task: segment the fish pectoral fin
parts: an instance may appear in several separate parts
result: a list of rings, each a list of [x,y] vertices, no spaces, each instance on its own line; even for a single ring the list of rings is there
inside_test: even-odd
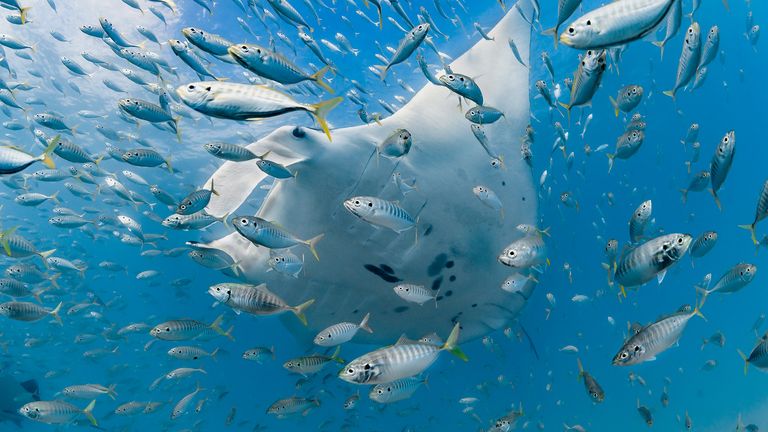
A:
[[[657,357],[653,356],[648,358],[644,361],[648,362],[655,361]]]
[[[657,274],[657,279],[659,286],[663,281],[664,279],[666,274],[666,270],[664,270]]]

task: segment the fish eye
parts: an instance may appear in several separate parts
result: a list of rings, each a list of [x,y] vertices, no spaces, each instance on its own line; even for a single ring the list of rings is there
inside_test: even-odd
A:
[[[243,217],[240,221],[240,222],[242,225],[246,225],[248,224],[248,220],[244,218]]]
[[[354,203],[356,205],[360,205],[360,201],[359,200],[355,200]]]
[[[573,27],[569,27],[568,30],[569,33],[572,34],[573,34],[575,30],[574,29]]]
[[[194,90],[195,88],[195,86],[191,84],[188,86],[189,91],[190,90]]]
[[[587,26],[591,26],[591,20],[587,20],[586,23]]]
[[[514,257],[516,254],[517,253],[513,250],[510,250],[508,253],[508,254],[510,257]]]
[[[354,373],[354,369],[353,368],[349,368],[348,370],[347,368],[347,372],[348,374],[352,374]]]
[[[684,240],[681,236],[679,239],[678,237],[678,244],[683,244]]]
[[[297,126],[292,131],[292,135],[297,138],[302,138],[306,136],[306,133],[301,127]]]
[[[622,360],[627,358],[629,354],[625,351],[623,352],[622,352],[620,356]]]

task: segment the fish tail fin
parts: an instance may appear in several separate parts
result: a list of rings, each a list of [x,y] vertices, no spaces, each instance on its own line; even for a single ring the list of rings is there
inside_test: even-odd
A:
[[[374,65],[373,67],[379,71],[379,76],[382,82],[383,81],[384,81],[386,77],[388,70],[388,66],[382,65]]]
[[[610,174],[611,171],[613,167],[615,158],[615,154],[607,153],[606,154],[606,155],[608,159],[608,173]]]
[[[317,243],[324,237],[324,234],[320,234],[306,241],[306,243],[314,257],[315,257],[318,262],[319,260],[319,256],[317,252],[316,247]]]
[[[213,195],[219,196],[219,192],[215,190],[214,184],[214,180],[212,177],[211,182],[210,190]]]
[[[609,96],[609,100],[614,109],[615,115],[617,118],[619,115],[619,111],[620,113],[618,102],[611,96]]]
[[[663,91],[663,94],[672,98],[673,100],[674,101],[676,97],[676,91],[674,90],[666,90],[668,91]]]
[[[457,322],[450,333],[448,338],[445,343],[441,348],[441,349],[449,352],[464,361],[468,361],[468,358],[458,345],[458,340],[460,332],[460,323]]]
[[[332,140],[329,128],[327,122],[326,118],[328,113],[338,105],[344,99],[341,97],[337,97],[316,104],[310,105],[311,111],[324,132],[330,141]]]
[[[374,332],[373,331],[368,324],[370,317],[370,313],[367,313],[359,325],[359,328],[367,332],[372,334]]]
[[[749,225],[738,225],[739,228],[746,229],[750,231],[753,244],[758,245],[759,243],[756,237],[755,226],[755,224],[751,224]]]
[[[61,136],[60,134],[54,137],[44,151],[39,157],[44,165],[51,169],[55,169],[55,163],[51,157],[51,153],[52,154],[56,148],[60,140]]]
[[[553,27],[542,31],[541,35],[552,35],[554,39],[554,45],[557,49],[558,44],[558,40],[557,27]]]
[[[339,357],[341,348],[341,345],[337,345],[337,346],[333,353],[331,357],[332,360],[338,363],[342,364],[346,363],[343,359]]]
[[[175,131],[175,134],[179,143],[183,142],[182,141],[182,137],[181,132],[179,125],[181,118],[182,117],[178,116],[173,118],[173,123]]]
[[[702,314],[701,310],[708,297],[708,291],[704,291],[705,294],[700,298],[702,299],[697,299],[697,304],[696,304],[692,313],[693,316],[698,316],[707,321],[707,318]],[[697,291],[698,293],[698,289],[697,287]]]
[[[718,208],[718,209],[722,211],[722,205],[717,193],[714,189],[709,189],[709,190],[713,197],[715,201],[715,203]]]
[[[577,379],[580,380],[584,375],[584,371],[582,363],[580,360],[581,359],[577,357],[578,375]]]
[[[551,237],[551,233],[550,235],[549,231],[551,228],[551,226],[539,231],[539,233],[544,235],[548,237]]]
[[[210,328],[220,335],[227,337],[229,339],[234,341],[234,337],[231,335],[232,327],[227,333],[221,328],[221,324],[224,318],[224,314],[218,316],[210,326]]]
[[[22,7],[19,9],[21,24],[26,24],[27,20],[26,19],[27,12],[32,8],[30,7]]]
[[[55,191],[54,193],[49,196],[49,199],[55,202],[57,205],[61,203],[60,202],[57,197],[58,197],[59,191]]]
[[[99,426],[97,421],[93,415],[93,410],[95,406],[96,402],[95,398],[94,400],[93,400],[89,403],[83,411],[83,413],[89,421],[89,422],[95,427]]]
[[[115,390],[117,384],[113,384],[107,387],[107,395],[114,400],[115,400],[115,396],[117,396],[117,392]]]
[[[316,83],[319,86],[325,90],[329,93],[333,94],[334,90],[323,80],[323,76],[330,70],[330,66],[326,66],[322,68],[310,76],[310,79]]]
[[[60,287],[57,282],[57,280],[60,276],[61,275],[60,273],[56,273],[48,278],[49,282],[56,288],[60,288]]]
[[[315,301],[315,299],[311,299],[293,308],[292,307],[292,311],[295,315],[302,323],[303,325],[307,326],[308,323],[305,314],[305,310],[311,306]]]
[[[51,311],[50,310],[50,315],[56,320],[59,325],[63,325],[61,318],[59,314],[60,311],[63,304],[63,302],[59,302],[57,306]]]
[[[168,170],[169,170],[170,174],[173,174],[174,172],[171,162],[171,157],[170,155],[164,160]]]
[[[560,106],[561,106],[566,109],[567,113],[567,117],[569,125],[570,127],[571,119],[571,111],[572,105],[561,102],[558,102]]]
[[[217,361],[216,355],[219,353],[220,349],[221,348],[217,347],[211,352],[210,357],[215,361]]]
[[[440,287],[436,292],[434,296],[435,307],[437,310],[438,306],[438,301],[439,293],[441,289]]]
[[[619,286],[621,293],[625,299],[627,296],[626,290],[624,286],[620,284]]]
[[[748,372],[748,368],[749,364],[748,357],[739,349],[737,349],[737,352],[744,362],[744,368],[743,366],[744,375],[746,376]]]
[[[7,238],[14,233],[19,227],[14,227],[7,230],[0,232],[0,244],[3,248],[6,255],[10,257],[12,256],[12,252],[10,248],[10,244]]]
[[[663,60],[663,57],[664,49],[666,41],[652,41],[652,44],[656,46],[660,49],[660,60]]]
[[[40,252],[38,254],[43,262],[43,263],[47,269],[49,266],[47,260],[47,258],[51,256],[52,254],[56,252],[56,249],[51,249],[51,250]]]

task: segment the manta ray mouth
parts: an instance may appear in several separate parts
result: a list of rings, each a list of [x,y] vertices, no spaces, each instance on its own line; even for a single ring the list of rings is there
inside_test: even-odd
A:
[[[306,127],[297,135],[294,127],[284,126],[247,147],[256,154],[269,153],[269,159],[296,172],[295,178],[274,181],[255,215],[275,223],[301,240],[325,234],[316,246],[320,260],[304,259],[302,271],[293,276],[269,270],[270,249],[256,246],[235,232],[207,245],[227,252],[242,268],[241,277],[251,283],[264,283],[293,307],[314,298],[315,302],[306,312],[308,328],[289,316],[283,322],[299,337],[311,342],[319,330],[343,321],[358,323],[368,312],[373,333],[359,332],[352,341],[390,344],[403,333],[415,338],[435,332],[445,338],[457,321],[461,324],[461,340],[473,339],[513,324],[536,285],[530,277],[516,293],[505,292],[500,285],[516,270],[499,263],[496,258],[505,247],[522,236],[515,228],[518,224],[536,224],[538,198],[529,166],[515,155],[529,120],[529,73],[507,44],[513,38],[523,62],[528,63],[531,26],[518,11],[510,9],[490,33],[494,40],[481,40],[449,65],[454,72],[475,78],[487,104],[504,113],[497,122],[483,125],[489,148],[503,157],[506,151],[505,170],[493,165],[488,153],[475,137],[455,94],[445,87],[427,83],[404,107],[378,123],[332,130],[333,142]],[[240,207],[267,178],[253,161],[224,163],[207,182],[215,181],[218,196],[212,196],[207,211],[215,217],[246,213]],[[371,196],[392,202],[416,220],[414,229],[399,233],[370,224],[359,217],[349,199],[356,196]],[[376,157],[376,147],[400,128],[410,132],[413,149],[400,158]],[[392,289],[398,282],[424,286],[435,299],[419,305],[400,298]],[[495,191],[505,211],[490,208],[472,192],[478,184]],[[404,192],[395,178],[416,179]],[[297,245],[291,252],[301,257],[307,246]],[[522,10],[529,16],[533,13],[523,5]]]

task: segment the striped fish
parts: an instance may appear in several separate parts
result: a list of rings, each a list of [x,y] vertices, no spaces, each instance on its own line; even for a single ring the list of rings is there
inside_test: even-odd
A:
[[[467,362],[467,357],[457,345],[460,329],[460,324],[456,322],[445,344],[439,346],[426,343],[405,341],[403,337],[394,345],[378,349],[355,359],[349,363],[337,374],[342,380],[356,384],[374,384],[389,383],[401,379],[417,375],[427,369],[437,358],[442,351],[447,351]]]
[[[711,192],[718,208],[723,209],[717,193],[720,188],[724,183],[731,168],[735,154],[735,131],[731,130],[724,135],[717,148],[710,165],[710,174],[712,186]]]
[[[384,227],[388,228],[398,233],[409,230],[415,226],[417,221],[396,203],[370,196],[357,196],[346,200],[343,204],[346,209],[359,218],[373,225]]]
[[[273,315],[291,311],[304,325],[308,325],[304,313],[307,308],[313,304],[315,300],[311,299],[297,306],[290,306],[281,298],[267,289],[266,284],[254,285],[235,283],[221,283],[210,287],[208,293],[220,302],[229,306],[237,313],[245,312],[256,315]]]
[[[655,277],[661,282],[668,268],[680,260],[687,251],[692,241],[692,235],[675,233],[660,236],[647,241],[623,254],[619,259],[614,274],[614,281],[619,283],[622,292],[626,297],[625,287],[634,287],[643,285]]]
[[[694,22],[689,26],[687,31],[679,61],[675,84],[673,89],[662,92],[666,95],[674,99],[677,91],[687,85],[695,75],[697,69],[701,59],[701,51],[700,28],[698,23]]]
[[[749,230],[751,234],[752,240],[755,245],[759,244],[756,237],[755,228],[757,223],[768,217],[768,180],[766,180],[763,185],[756,207],[755,217],[752,223],[748,225],[739,225],[739,227]]]

